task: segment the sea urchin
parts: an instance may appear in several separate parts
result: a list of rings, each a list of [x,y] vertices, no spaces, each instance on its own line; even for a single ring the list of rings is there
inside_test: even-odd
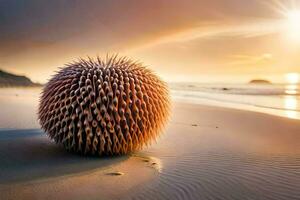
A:
[[[40,101],[39,110],[39,119],[41,126],[50,137],[58,143],[62,143],[66,149],[85,154],[113,155],[120,154],[125,154],[141,148],[157,137],[167,120],[169,113],[169,96],[166,84],[162,81],[151,71],[139,63],[130,60],[126,58],[119,58],[115,56],[103,60],[98,57],[96,61],[91,59],[85,60],[81,59],[78,61],[67,65],[58,72],[44,87]]]

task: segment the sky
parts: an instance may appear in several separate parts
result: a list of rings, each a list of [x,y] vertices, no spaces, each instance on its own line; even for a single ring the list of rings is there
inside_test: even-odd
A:
[[[142,63],[155,71],[166,81],[229,82],[246,82],[252,79],[269,79],[275,82],[284,82],[286,73],[300,73],[300,0],[253,0],[249,1],[239,0],[155,0],[151,1],[145,0],[50,0],[0,0],[0,68],[10,72],[25,75],[37,82],[45,83],[58,68],[78,58],[94,57],[117,53],[122,56],[127,56]]]

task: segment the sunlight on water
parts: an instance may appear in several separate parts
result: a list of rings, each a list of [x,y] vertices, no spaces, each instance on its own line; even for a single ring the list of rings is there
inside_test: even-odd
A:
[[[296,119],[297,117],[297,111],[294,110],[297,110],[298,102],[297,98],[294,96],[285,96],[284,99],[284,106],[286,110],[285,112],[287,117],[289,118]]]
[[[294,95],[298,95],[298,85],[295,84],[285,85],[285,93],[289,95],[287,96],[285,96],[284,99],[284,108],[286,109],[285,113],[288,118],[296,119],[299,118],[297,110],[298,110],[298,100],[296,96],[292,96]],[[288,76],[289,78],[289,80],[292,84],[293,82],[295,83],[299,81],[299,77],[298,74],[292,73]]]
[[[296,85],[286,85],[285,89],[285,93],[290,95],[294,95],[298,94],[298,86]]]
[[[283,117],[295,119],[300,119],[300,98],[300,94],[299,92],[300,86],[297,82],[299,81],[299,77],[297,73],[290,73],[286,75],[288,85],[280,84],[256,85],[250,84],[204,84],[190,83],[189,85],[185,84],[175,84],[171,85],[172,99],[186,102],[189,101],[194,103],[207,104],[216,106],[220,106],[266,113]]]

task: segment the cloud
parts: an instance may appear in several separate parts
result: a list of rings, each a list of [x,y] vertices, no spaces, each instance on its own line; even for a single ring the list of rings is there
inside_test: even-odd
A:
[[[171,33],[167,35],[164,35],[158,38],[154,39],[146,44],[143,45],[139,48],[147,48],[159,45],[167,44],[172,43],[184,43],[191,42],[199,40],[204,40],[211,39],[211,40],[219,38],[245,38],[245,39],[249,38],[275,34],[282,32],[284,28],[284,24],[283,20],[277,20],[271,19],[273,20],[250,20],[245,22],[241,22],[232,24],[228,23],[225,23],[221,21],[217,22],[211,22],[211,24],[205,24],[200,26],[190,27],[183,30],[179,30],[176,32]]]
[[[264,63],[270,67],[274,59],[262,54],[268,53],[276,56],[276,60],[283,66],[290,61],[292,67],[298,57],[285,48],[278,35],[282,30],[282,15],[260,0],[245,1],[237,0],[184,0],[158,0],[154,1],[142,0],[126,0],[122,1],[100,0],[61,0],[43,1],[29,0],[25,2],[17,0],[1,0],[0,13],[0,64],[3,68],[13,72],[25,74],[36,81],[44,82],[54,70],[73,59],[81,56],[111,53],[118,53],[136,58],[151,66],[160,74],[164,73],[171,77],[177,75],[188,76],[206,73],[231,73],[236,72],[237,66],[249,63]],[[229,57],[232,55],[244,55],[249,58]],[[246,74],[248,69],[238,71]]]
[[[230,60],[233,60],[228,63],[225,64],[231,66],[237,66],[235,65],[242,66],[240,65],[246,66],[253,65],[251,66],[256,65],[254,66],[261,64],[267,64],[273,61],[273,55],[269,53],[265,53],[261,55],[234,55],[230,56]]]

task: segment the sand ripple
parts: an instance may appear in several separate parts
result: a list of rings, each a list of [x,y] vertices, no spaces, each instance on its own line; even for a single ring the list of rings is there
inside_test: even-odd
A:
[[[254,157],[244,154],[225,153],[221,154],[213,153],[204,155],[198,152],[198,154],[186,155],[176,158],[162,157],[170,166],[165,166],[157,180],[148,186],[143,187],[139,193],[134,195],[133,199],[246,199],[273,199],[300,199],[300,194],[299,186],[300,184],[300,173],[299,169],[300,163],[298,159],[292,159],[286,160],[279,157],[272,157],[268,159],[261,157]]]
[[[184,137],[176,136],[175,131],[169,134],[155,147],[143,152],[145,155],[154,156],[161,160],[163,166],[159,174],[158,178],[150,183],[145,184],[136,189],[128,199],[207,199],[213,200],[218,199],[222,200],[247,199],[263,200],[268,199],[284,200],[291,199],[300,199],[300,155],[296,148],[294,151],[264,151],[270,147],[264,144],[263,149],[250,147],[247,140],[244,146],[240,138],[235,138],[238,144],[233,144],[226,138],[230,135],[225,134],[221,136],[218,134],[213,135],[212,130],[208,130],[204,135],[188,134]],[[193,130],[202,130],[198,127]]]

